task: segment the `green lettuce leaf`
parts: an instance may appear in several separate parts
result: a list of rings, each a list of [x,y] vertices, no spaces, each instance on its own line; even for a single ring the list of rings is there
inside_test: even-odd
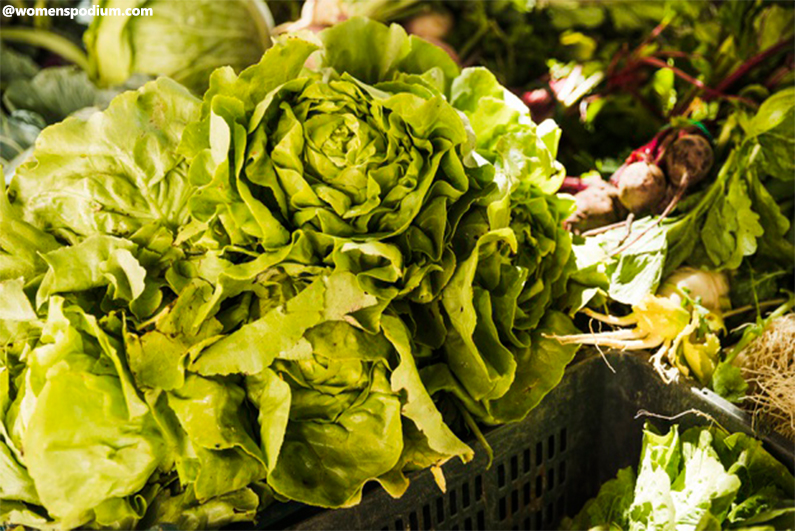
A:
[[[795,514],[792,504],[793,478],[790,472],[763,449],[761,442],[743,433],[730,434],[717,427],[692,427],[680,435],[678,425],[673,425],[667,434],[660,435],[648,422],[643,433],[643,445],[637,478],[630,469],[621,469],[617,478],[606,483],[595,499],[589,501],[570,524],[569,529],[593,528],[628,529],[704,529],[754,528],[775,529],[786,527]]]
[[[22,212],[24,220],[74,244],[95,233],[126,237],[147,224],[158,224],[173,231],[187,221],[187,200],[192,193],[184,160],[175,151],[185,125],[195,119],[199,110],[198,102],[182,87],[167,78],[146,85],[138,91],[126,93],[116,98],[106,111],[94,114],[87,121],[71,118],[44,131],[39,138],[33,158],[18,169],[8,193],[12,204]]]
[[[795,173],[795,157],[792,152],[795,147],[795,126],[793,122],[795,118],[795,88],[790,88],[778,92],[763,102],[755,116],[743,124],[746,134],[760,145],[761,151],[757,164],[762,172],[775,178],[787,181],[793,180]]]
[[[103,10],[117,9],[120,13],[94,17],[84,39],[93,72],[100,83],[107,86],[123,83],[133,73],[168,76],[200,94],[207,88],[209,74],[216,68],[229,65],[238,71],[256,62],[268,47],[273,20],[265,2],[258,0],[231,0],[221,4],[207,0],[197,3],[171,2],[159,0],[104,0],[97,5]],[[135,8],[151,9],[151,16],[126,14]]]
[[[301,418],[295,418],[296,413],[291,412],[291,421],[288,425],[277,464],[268,477],[268,482],[277,494],[306,503],[323,507],[343,507],[357,504],[361,500],[362,488],[367,481],[375,480],[392,470],[400,458],[403,445],[401,430],[400,399],[391,391],[383,366],[375,365],[364,390],[346,392],[352,404],[330,418],[322,401],[326,393],[308,392],[293,395],[293,410],[300,407],[303,411]],[[313,362],[304,362],[307,369],[320,371],[319,376],[323,375],[323,367]],[[320,407],[321,414],[312,414],[310,408]],[[335,371],[335,363],[329,363],[328,371]]]
[[[597,528],[618,529],[627,529],[626,513],[630,506],[634,492],[636,479],[634,470],[630,467],[620,469],[615,478],[608,481],[601,486],[598,495],[586,503],[574,519],[564,523],[563,529],[593,529]]]

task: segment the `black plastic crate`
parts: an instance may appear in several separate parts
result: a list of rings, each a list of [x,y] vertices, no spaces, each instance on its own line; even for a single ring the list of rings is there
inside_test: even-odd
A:
[[[476,458],[466,466],[456,459],[443,466],[447,489],[442,493],[428,470],[414,474],[409,489],[401,499],[393,499],[377,486],[367,490],[360,505],[349,509],[321,510],[296,503],[278,504],[267,509],[260,518],[258,529],[346,530],[350,529],[397,530],[521,530],[556,529],[564,515],[573,516],[588,499],[595,495],[602,483],[615,476],[619,468],[637,465],[641,445],[643,423],[650,418],[637,413],[645,411],[655,415],[651,420],[662,430],[672,423],[656,416],[672,417],[692,409],[699,410],[728,430],[752,433],[749,416],[710,391],[693,388],[686,384],[664,384],[643,356],[611,353],[605,359],[595,356],[571,367],[562,381],[524,421],[492,430],[485,436],[494,451],[494,461],[489,469],[483,447],[475,443]],[[764,440],[770,452],[792,470],[795,464],[792,444],[777,435],[754,434]],[[710,423],[710,419],[700,415],[683,414],[674,421],[685,427]]]

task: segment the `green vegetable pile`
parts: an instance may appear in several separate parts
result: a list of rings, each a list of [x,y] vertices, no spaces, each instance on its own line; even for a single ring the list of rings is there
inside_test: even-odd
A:
[[[622,46],[615,41],[592,49],[588,56],[552,66],[550,89],[559,101],[555,116],[564,130],[562,158],[570,169],[583,165],[591,170],[581,178],[566,177],[563,189],[576,194],[577,211],[566,223],[578,235],[573,249],[577,266],[567,290],[570,305],[596,320],[619,328],[595,334],[593,320],[578,321],[583,334],[560,339],[567,344],[590,344],[621,349],[652,349],[652,362],[666,381],[688,376],[733,401],[742,401],[750,388],[743,379],[737,353],[772,322],[771,316],[782,316],[793,309],[793,269],[795,265],[795,233],[793,228],[795,113],[792,55],[788,53],[795,13],[791,5],[760,2],[660,2],[660,13],[648,9],[647,34]],[[579,28],[576,41],[583,46],[605,29],[601,24],[588,25],[588,9],[572,11],[572,28]],[[566,154],[566,141],[573,142],[578,155]],[[611,141],[613,133],[625,139],[620,143]]]
[[[754,114],[738,109],[724,128],[724,134],[734,137],[734,143],[711,182],[685,200],[666,218],[649,216],[628,224],[579,240],[574,247],[577,268],[568,291],[572,306],[603,305],[609,300],[632,306],[636,314],[649,298],[689,270],[698,270],[703,278],[682,289],[669,289],[665,296],[678,292],[693,320],[693,329],[679,328],[670,335],[670,341],[686,330],[673,347],[660,352],[655,364],[662,370],[662,357],[673,370],[667,378],[673,378],[679,372],[713,388],[725,397],[740,400],[747,389],[738,367],[731,366],[734,354],[720,355],[720,344],[715,334],[725,332],[724,315],[736,318],[744,311],[757,310],[756,324],[763,323],[763,312],[781,305],[789,299],[795,251],[792,241],[792,225],[786,214],[792,203],[793,158],[789,150],[795,137],[792,119],[795,114],[795,89],[787,89],[771,95]],[[620,348],[635,348],[613,338],[592,336],[580,338],[582,343],[602,344]],[[649,316],[650,328],[660,330],[672,315],[657,311]],[[730,346],[741,338],[744,325],[724,344]],[[687,353],[687,345],[701,344],[697,352]],[[642,348],[658,347],[662,342],[643,343]],[[792,300],[777,314],[792,310]],[[682,325],[692,319],[686,314]],[[610,324],[625,324],[620,319]],[[733,304],[741,313],[731,310]]]
[[[574,519],[563,524],[566,529],[789,529],[795,525],[795,508],[791,504],[795,491],[795,477],[764,449],[759,441],[742,433],[728,433],[719,428],[694,427],[679,433],[678,425],[673,425],[667,434],[661,434],[648,423],[644,430],[642,451],[637,472],[631,467],[620,469],[616,478],[604,483],[596,497],[588,502]]]
[[[0,459],[0,522],[43,528],[129,528],[171,523],[179,528],[216,527],[253,518],[271,500],[295,500],[327,508],[356,505],[367,482],[376,481],[396,497],[408,488],[407,472],[472,458],[473,450],[461,440],[477,425],[521,420],[559,380],[577,350],[548,338],[577,330],[565,313],[565,287],[574,267],[570,235],[561,227],[574,202],[553,196],[565,174],[555,159],[560,130],[550,121],[535,126],[523,104],[482,67],[460,70],[444,51],[395,27],[355,18],[318,34],[280,37],[257,64],[237,74],[231,66],[214,70],[201,101],[172,79],[162,78],[114,98],[106,111],[69,119],[42,130],[30,159],[20,166],[0,202]]]

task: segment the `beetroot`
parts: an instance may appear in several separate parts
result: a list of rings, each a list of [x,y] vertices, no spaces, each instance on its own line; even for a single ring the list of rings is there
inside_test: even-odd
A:
[[[714,157],[709,141],[702,136],[693,134],[688,134],[677,139],[667,150],[665,156],[665,164],[668,178],[672,185],[676,187],[682,186],[689,187],[694,185],[705,178],[708,174],[712,166]]]
[[[618,189],[612,185],[604,181],[599,177],[588,177],[582,180],[587,187],[575,195],[576,211],[565,221],[565,225],[568,229],[577,234],[617,222],[623,218],[625,213],[618,199]]]
[[[654,164],[642,161],[633,163],[625,167],[621,173],[618,187],[620,203],[635,215],[644,215],[657,209],[658,205],[664,200],[667,186],[665,176],[660,168]]]

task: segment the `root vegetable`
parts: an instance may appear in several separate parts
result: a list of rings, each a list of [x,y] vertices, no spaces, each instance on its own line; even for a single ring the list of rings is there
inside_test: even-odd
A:
[[[656,349],[651,358],[652,364],[665,382],[673,381],[681,374],[694,377],[703,383],[709,382],[718,361],[720,342],[717,335],[724,328],[720,315],[709,311],[691,299],[684,301],[678,297],[647,295],[643,300],[632,306],[632,314],[622,317],[600,314],[587,308],[581,311],[592,319],[609,325],[623,327],[613,331],[553,337],[562,344],[580,344],[606,347],[621,350],[637,350]]]
[[[445,38],[449,33],[453,26],[454,21],[452,15],[448,13],[434,12],[428,12],[413,17],[405,24],[406,30],[410,33],[425,39],[440,40]]]
[[[620,203],[635,215],[644,215],[656,209],[664,199],[667,187],[665,176],[660,168],[656,165],[641,161],[633,163],[626,167],[621,174],[618,187]]]
[[[673,210],[679,202],[687,189],[704,178],[708,174],[713,162],[714,155],[708,141],[699,135],[684,135],[678,139],[669,147],[666,155],[669,178],[673,185],[663,192],[661,198],[666,206],[658,218],[642,232],[628,241],[612,252],[611,256],[618,255],[639,240],[654,227],[659,225]],[[631,173],[626,176],[622,173],[620,184],[623,185],[626,179],[628,188],[633,181],[629,179],[641,180],[641,177],[634,177]],[[634,198],[634,193],[627,191],[627,197]],[[636,164],[646,164],[642,162],[630,165],[627,170]],[[620,195],[623,203],[624,196]],[[668,200],[671,195],[673,190],[672,198]]]
[[[686,187],[695,185],[707,176],[712,166],[714,158],[713,151],[708,140],[702,136],[693,134],[688,134],[677,139],[665,153],[665,165],[668,179],[674,187],[686,186]],[[684,176],[688,176],[686,184]]]
[[[523,102],[527,105],[530,110],[532,120],[538,124],[548,118],[552,118],[554,113],[556,102],[555,98],[548,88],[539,88],[523,93],[522,98]]]
[[[575,195],[576,211],[565,222],[566,227],[573,232],[580,233],[617,222],[623,217],[623,209],[618,201],[618,190],[610,184],[605,182],[599,177],[582,179],[588,187]]]

